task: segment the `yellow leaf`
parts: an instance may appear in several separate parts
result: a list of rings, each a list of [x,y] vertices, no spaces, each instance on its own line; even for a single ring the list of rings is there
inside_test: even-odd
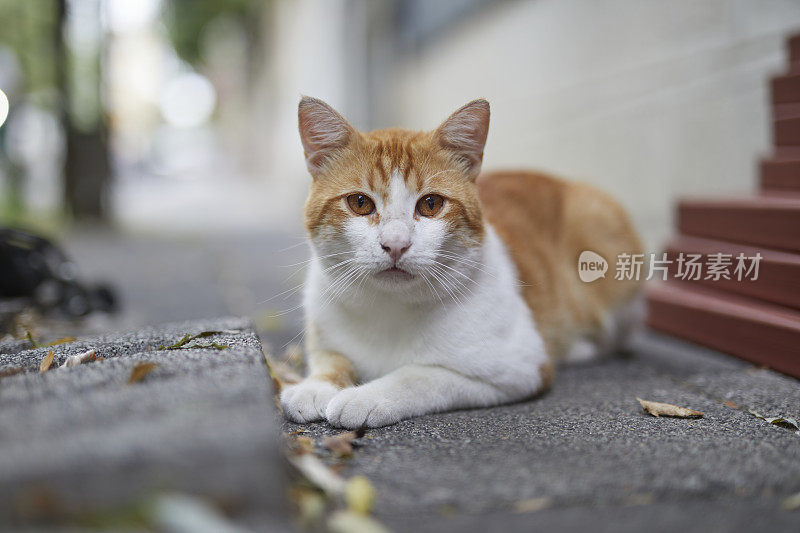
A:
[[[50,350],[46,356],[41,360],[39,372],[42,373],[47,371],[50,367],[54,359],[54,351]]]
[[[349,511],[337,511],[332,515],[328,521],[328,528],[333,533],[389,533],[387,528],[371,517]]]
[[[129,385],[140,381],[159,365],[155,363],[151,362],[142,362],[135,365],[132,370],[129,377],[128,381]]]
[[[645,411],[656,417],[665,416],[683,418],[699,418],[703,416],[703,413],[698,411],[665,403],[655,402],[643,400],[637,397],[637,400],[641,405]]]
[[[533,513],[544,509],[550,506],[551,502],[550,498],[544,497],[537,498],[534,498],[517,501],[514,505],[514,511],[517,513]]]
[[[46,344],[47,347],[55,346],[61,344],[70,343],[75,341],[77,337],[71,336],[66,336],[68,337],[63,337],[56,340],[52,342]]]
[[[350,511],[365,515],[369,513],[375,498],[375,491],[369,480],[365,476],[358,475],[349,479],[345,488],[345,500]]]

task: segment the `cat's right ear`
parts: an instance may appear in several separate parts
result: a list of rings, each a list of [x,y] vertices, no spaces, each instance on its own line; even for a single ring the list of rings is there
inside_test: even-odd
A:
[[[316,178],[327,162],[349,143],[355,130],[339,113],[326,103],[319,99],[303,96],[298,107],[299,130],[304,151],[307,167],[312,176]]]

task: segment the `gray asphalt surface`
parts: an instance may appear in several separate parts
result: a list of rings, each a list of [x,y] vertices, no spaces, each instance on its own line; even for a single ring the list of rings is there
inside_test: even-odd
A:
[[[746,412],[749,407],[768,415],[800,416],[800,388],[797,381],[687,344],[651,335],[639,340],[630,355],[560,369],[552,391],[537,400],[514,405],[426,416],[368,432],[344,474],[365,474],[376,485],[378,517],[398,531],[750,531],[799,531],[800,511],[788,512],[779,507],[784,498],[800,491],[800,437],[794,431],[769,424]],[[700,409],[706,416],[696,420],[653,417],[643,412],[635,397]],[[332,431],[324,424],[312,424],[310,436],[319,437]],[[532,498],[535,512],[517,512]],[[284,423],[287,430],[301,429],[299,425]]]

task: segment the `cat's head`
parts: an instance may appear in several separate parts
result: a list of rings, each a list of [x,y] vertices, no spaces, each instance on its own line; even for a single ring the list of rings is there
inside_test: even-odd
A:
[[[475,181],[480,169],[489,125],[489,103],[485,100],[475,100],[458,109],[434,131],[416,132],[399,129],[359,132],[331,107],[318,99],[303,97],[299,105],[299,128],[308,169],[313,179],[305,208],[305,223],[311,239],[313,250],[326,270],[325,275],[344,291],[346,286],[390,292],[415,302],[426,297],[439,298],[470,291],[470,278],[479,263],[479,250],[485,233]]]

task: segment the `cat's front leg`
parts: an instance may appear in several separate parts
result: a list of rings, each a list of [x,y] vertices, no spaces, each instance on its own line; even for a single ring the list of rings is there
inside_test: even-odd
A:
[[[521,378],[519,383],[511,383],[506,387],[495,385],[437,365],[414,365],[402,367],[382,377],[363,385],[342,389],[328,403],[325,416],[330,424],[345,428],[378,427],[392,424],[411,417],[454,409],[495,405],[522,399],[541,390],[546,384],[540,371],[531,376]]]
[[[340,354],[328,351],[317,351],[311,353],[308,358],[309,376],[299,383],[287,386],[281,391],[280,400],[286,418],[295,422],[304,423],[324,419],[328,403],[340,390],[355,385],[355,373],[351,363],[347,358]]]

